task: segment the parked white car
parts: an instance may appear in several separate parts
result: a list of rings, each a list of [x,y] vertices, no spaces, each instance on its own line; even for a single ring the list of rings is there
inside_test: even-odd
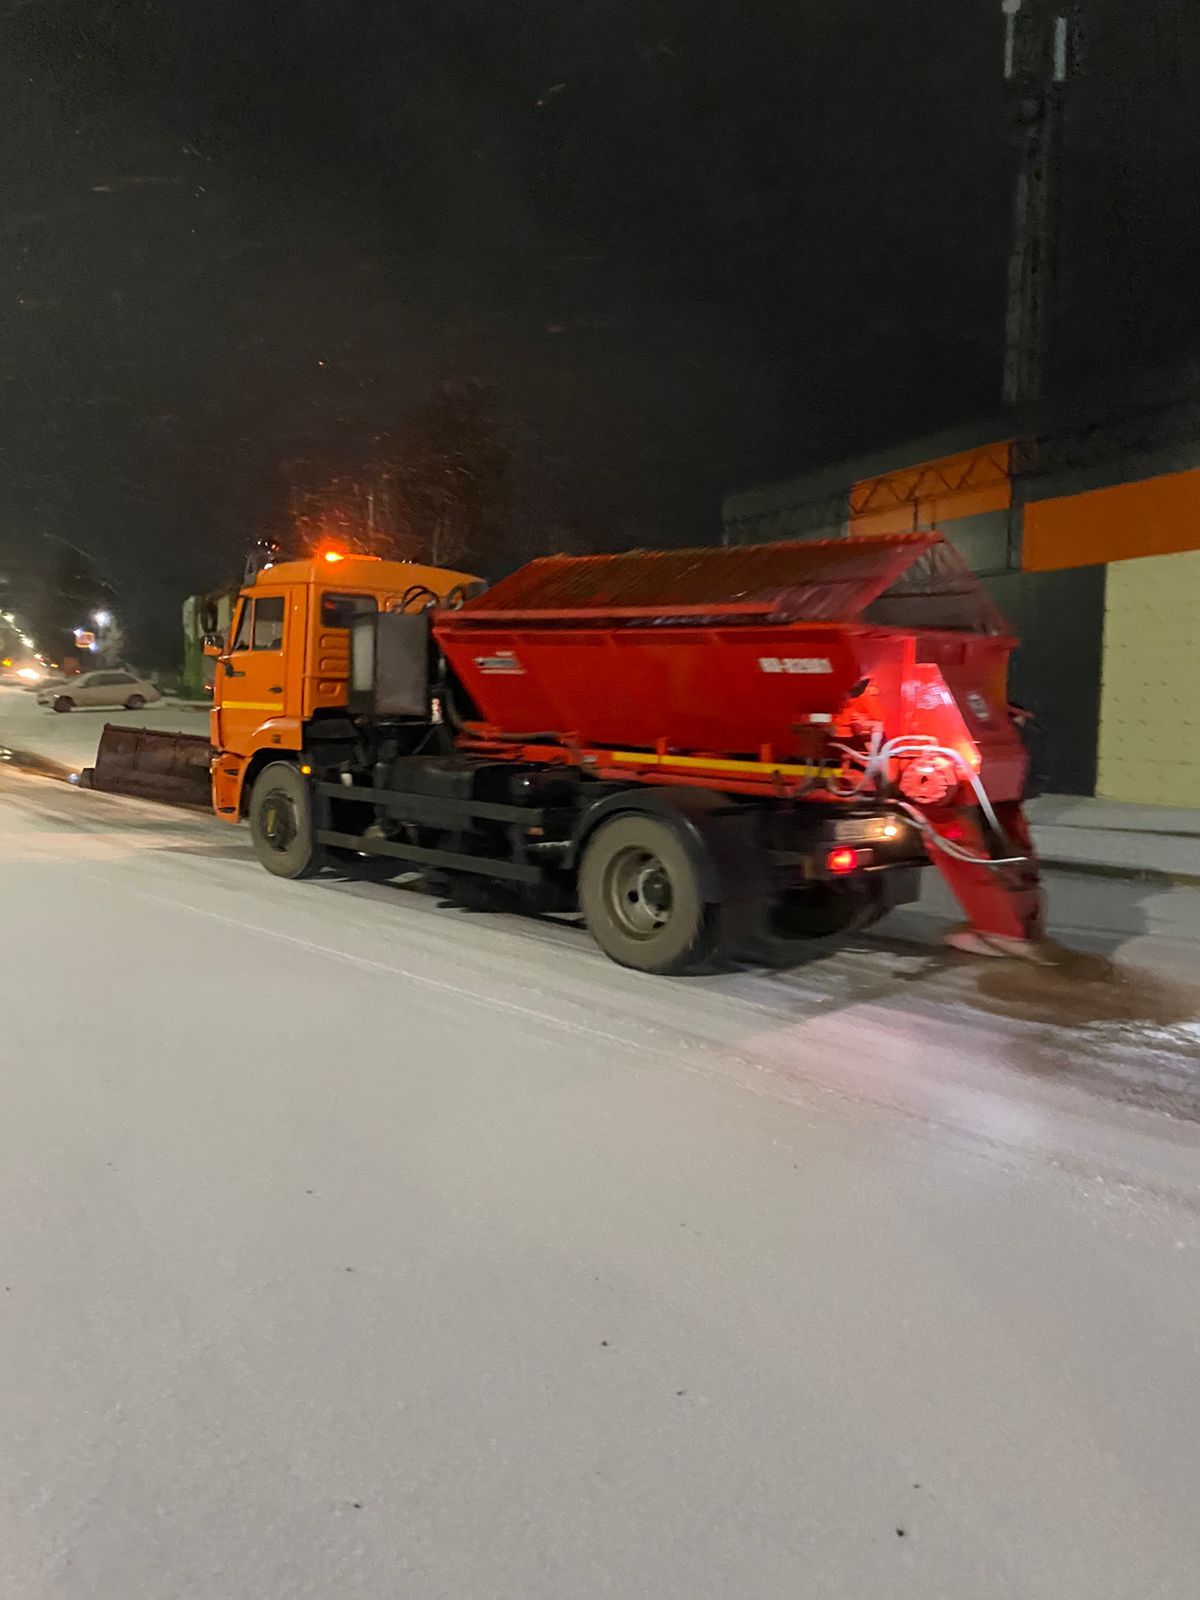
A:
[[[36,694],[37,703],[43,705],[50,705],[61,689],[69,680],[66,674],[55,671],[49,671],[36,683],[29,686]]]
[[[65,713],[79,707],[122,707],[132,711],[162,699],[161,693],[153,683],[138,677],[126,669],[114,668],[98,670],[82,674],[54,687],[47,696],[55,712]]]

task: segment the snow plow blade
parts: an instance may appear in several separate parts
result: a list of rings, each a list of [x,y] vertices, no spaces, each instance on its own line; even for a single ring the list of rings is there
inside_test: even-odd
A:
[[[210,764],[213,752],[207,739],[199,735],[135,728],[106,724],[100,740],[95,767],[84,770],[83,784],[96,790],[180,804],[208,807],[210,803]]]

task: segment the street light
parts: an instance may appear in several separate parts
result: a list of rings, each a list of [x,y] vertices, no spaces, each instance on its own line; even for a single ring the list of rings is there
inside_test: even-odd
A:
[[[106,628],[112,623],[112,614],[106,610],[99,610],[94,613],[93,619],[97,626],[101,628]]]

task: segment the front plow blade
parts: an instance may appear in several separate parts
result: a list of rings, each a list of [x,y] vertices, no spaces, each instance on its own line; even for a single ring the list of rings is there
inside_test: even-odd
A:
[[[83,782],[93,789],[180,804],[208,807],[210,803],[210,764],[213,752],[207,739],[199,735],[108,725],[103,730],[94,767],[84,771]]]

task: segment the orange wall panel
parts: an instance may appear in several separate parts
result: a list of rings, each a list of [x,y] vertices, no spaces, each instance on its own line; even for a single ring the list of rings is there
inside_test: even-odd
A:
[[[935,526],[944,521],[1008,508],[1011,504],[1010,447],[1007,441],[991,446],[907,468],[856,483],[850,491],[850,533],[882,534]]]
[[[921,517],[919,507],[911,505],[885,507],[851,515],[849,522],[849,531],[853,534],[882,535],[915,531],[925,525]]]
[[[1023,567],[1031,571],[1046,571],[1200,549],[1200,468],[1026,504],[1024,510]]]

